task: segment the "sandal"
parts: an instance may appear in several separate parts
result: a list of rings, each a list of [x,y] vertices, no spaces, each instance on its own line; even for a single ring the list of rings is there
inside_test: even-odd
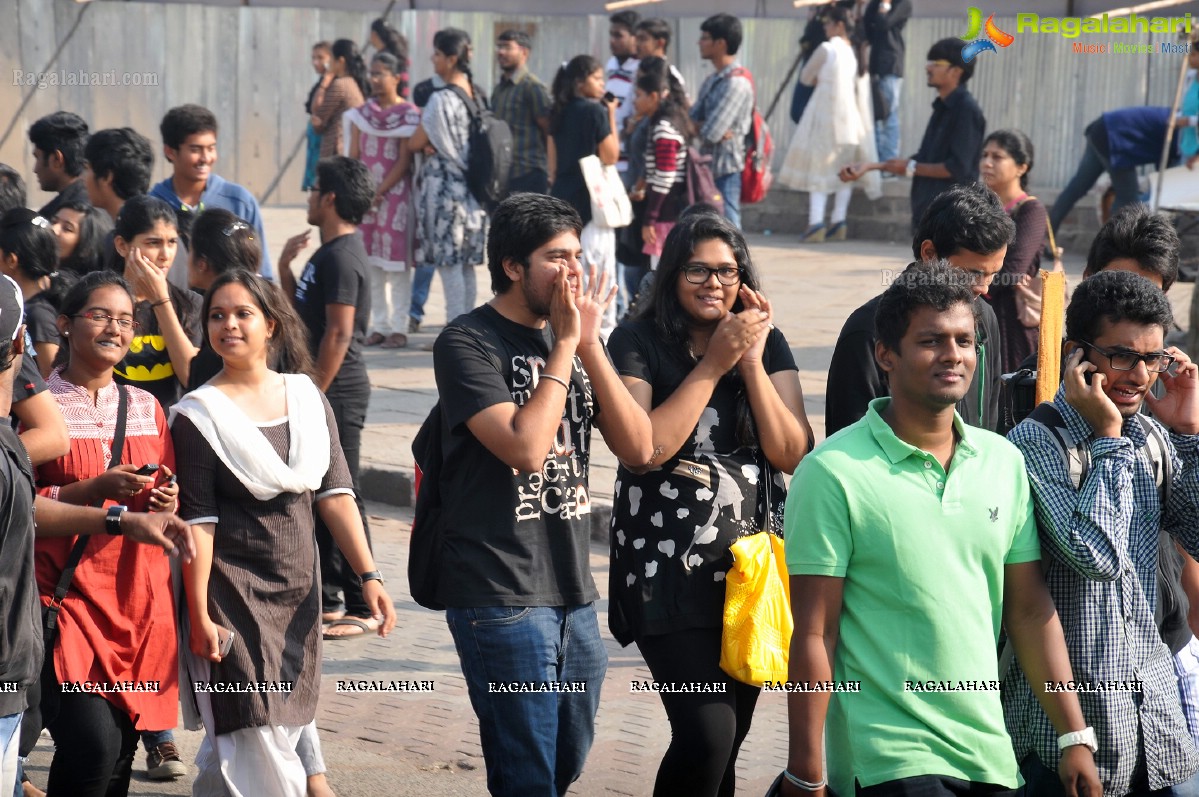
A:
[[[385,336],[378,332],[373,332],[363,342],[363,346],[377,346],[384,342]]]
[[[406,335],[402,333],[392,333],[386,337],[385,341],[381,344],[380,348],[387,349],[396,349],[405,348],[408,344],[408,339]]]
[[[369,633],[378,631],[381,622],[374,617],[359,618],[347,616],[333,622],[326,627],[323,634],[324,640],[338,640],[364,637]],[[330,630],[338,627],[358,629],[347,633],[331,634]]]

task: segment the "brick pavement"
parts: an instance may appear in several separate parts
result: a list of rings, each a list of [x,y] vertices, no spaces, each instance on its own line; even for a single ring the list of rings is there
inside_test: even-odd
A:
[[[435,398],[430,354],[419,347],[434,338],[443,315],[439,289],[434,288],[427,328],[413,338],[410,348],[398,351],[368,350],[373,392],[362,449],[376,555],[401,615],[398,629],[391,638],[325,644],[319,722],[332,785],[342,797],[487,794],[475,721],[443,615],[418,608],[407,593],[405,574],[410,509],[400,508],[411,470],[410,441]],[[807,410],[819,437],[822,433],[825,373],[837,332],[850,311],[883,288],[882,270],[902,268],[910,258],[910,244],[853,241],[819,246],[799,246],[791,236],[750,236],[751,249],[776,308],[776,322],[786,335],[798,362]],[[669,728],[656,695],[629,692],[628,681],[650,678],[636,648],[620,649],[606,632],[606,599],[599,604],[610,663],[598,720],[596,743],[583,776],[570,793],[581,796],[650,794],[656,766],[669,740]],[[784,696],[763,694],[737,768],[740,793],[761,794],[784,762],[787,731]],[[434,680],[434,692],[402,694],[337,693],[337,680]],[[270,208],[264,213],[273,252],[303,227],[303,210]],[[592,486],[599,503],[610,493],[616,462],[598,440],[593,454]],[[189,779],[167,784],[147,782],[140,754],[130,795],[189,795]],[[599,541],[592,546],[592,565],[602,595],[607,595],[607,545]],[[50,747],[48,738],[32,758],[33,781],[44,785]],[[1179,319],[1187,318],[1191,285],[1177,285],[1169,294]],[[178,738],[186,760],[191,761],[201,735],[180,730]],[[1076,256],[1066,263],[1075,280],[1082,264]]]

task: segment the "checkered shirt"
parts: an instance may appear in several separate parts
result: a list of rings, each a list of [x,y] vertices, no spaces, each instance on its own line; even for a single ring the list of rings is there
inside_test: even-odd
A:
[[[1199,436],[1168,435],[1174,465],[1169,504],[1163,512],[1144,430],[1136,419],[1126,419],[1121,438],[1096,438],[1090,425],[1065,399],[1061,387],[1053,401],[1064,422],[1067,445],[1089,445],[1091,464],[1080,490],[1073,485],[1055,439],[1043,426],[1026,420],[1010,432],[1009,438],[1025,455],[1043,552],[1047,583],[1062,624],[1076,683],[1141,682],[1141,691],[1078,692],[1084,718],[1096,731],[1099,750],[1095,758],[1105,795],[1118,797],[1132,791],[1142,745],[1149,790],[1157,790],[1185,781],[1199,769],[1199,755],[1183,717],[1171,653],[1161,639],[1154,620],[1159,530],[1163,527],[1193,555],[1199,551]],[[1051,770],[1058,766],[1057,732],[1036,700],[1019,666],[1014,661],[1003,690],[1005,717],[1018,759],[1033,751]]]
[[[741,172],[744,168],[746,155],[745,138],[753,122],[754,88],[746,76],[732,76],[731,72],[741,65],[735,62],[705,79],[695,103],[690,110],[691,117],[697,124],[705,153],[712,155],[711,171],[715,178]],[[723,137],[730,130],[734,133],[728,140]]]

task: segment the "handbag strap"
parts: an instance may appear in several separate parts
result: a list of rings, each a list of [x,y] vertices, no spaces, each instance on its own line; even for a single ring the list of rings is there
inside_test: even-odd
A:
[[[1051,222],[1047,215],[1046,222],[1048,235],[1051,251],[1053,254],[1053,261],[1058,262],[1058,256],[1054,233]],[[1028,201],[1038,199],[1032,195],[1027,195],[1018,202],[1013,210],[1017,209]]]
[[[48,629],[53,630],[56,625],[57,612],[69,589],[75,571],[90,538],[90,535],[80,535],[70,552],[50,603],[46,624]],[[124,445],[127,414],[127,390],[123,384],[117,383],[118,395],[118,413],[111,450],[109,468],[119,465]],[[101,498],[93,506],[102,507],[105,499]]]

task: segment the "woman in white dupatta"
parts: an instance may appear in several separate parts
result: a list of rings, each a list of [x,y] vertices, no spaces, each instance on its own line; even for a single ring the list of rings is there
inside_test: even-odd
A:
[[[372,208],[359,225],[370,261],[372,296],[371,331],[365,341],[366,346],[380,345],[384,348],[404,348],[408,341],[405,332],[410,303],[411,279],[416,241],[412,178],[412,154],[406,143],[420,123],[420,109],[401,98],[406,89],[399,61],[390,53],[380,53],[372,59],[369,76],[373,97],[364,104],[343,114],[343,153],[364,163],[378,187]]]
[[[194,728],[195,708],[207,732],[197,757],[193,795],[245,797],[304,797],[307,777],[295,747],[306,727],[314,724],[320,673],[320,593],[312,511],[319,511],[347,559],[362,577],[364,598],[380,620],[381,637],[395,626],[395,612],[367,545],[329,404],[304,371],[310,365],[300,320],[276,286],[256,275],[237,269],[216,279],[204,303],[205,336],[225,365],[221,373],[172,407],[172,429],[181,461],[188,463],[178,479],[186,507],[180,516],[197,528],[197,557],[183,570],[187,615],[181,629],[188,641],[183,657],[195,706],[185,699],[185,719]],[[276,347],[281,357],[280,373],[267,368],[268,353]]]

